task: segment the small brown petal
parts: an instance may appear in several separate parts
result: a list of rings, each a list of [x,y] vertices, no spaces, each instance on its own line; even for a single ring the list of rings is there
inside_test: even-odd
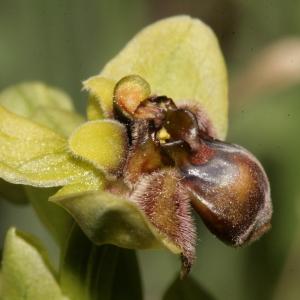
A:
[[[188,191],[180,182],[180,177],[174,169],[165,169],[158,172],[154,172],[149,175],[143,176],[138,182],[135,190],[130,198],[138,204],[153,225],[158,229],[160,233],[182,250],[182,276],[185,276],[189,271],[195,257],[196,230],[190,212],[190,197]]]

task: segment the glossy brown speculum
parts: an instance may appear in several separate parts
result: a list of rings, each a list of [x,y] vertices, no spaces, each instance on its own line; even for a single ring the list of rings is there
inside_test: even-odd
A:
[[[240,146],[219,141],[209,136],[210,129],[203,128],[203,124],[199,125],[199,117],[192,112],[187,105],[183,108],[178,108],[170,98],[164,96],[156,97],[152,96],[140,102],[131,116],[129,129],[131,141],[131,150],[124,171],[125,181],[133,187],[141,176],[154,173],[167,168],[173,168],[177,174],[174,179],[179,181],[188,193],[193,207],[210,230],[218,237],[225,242],[235,246],[239,246],[258,238],[269,228],[272,210],[268,180],[262,167],[252,154]],[[162,140],[158,134],[162,129],[167,133],[166,138]]]

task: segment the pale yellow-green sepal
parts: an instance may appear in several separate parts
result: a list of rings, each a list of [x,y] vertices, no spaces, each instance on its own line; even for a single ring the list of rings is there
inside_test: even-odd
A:
[[[78,114],[75,111],[72,101],[69,96],[59,89],[51,87],[40,82],[27,82],[8,87],[0,93],[0,104],[8,110],[20,116],[26,117],[30,120],[49,128],[60,134],[67,136],[77,127],[83,122],[83,118]]]
[[[112,117],[113,113],[113,94],[115,83],[115,81],[99,76],[95,76],[90,78],[83,82],[84,89],[88,91],[90,96],[89,97],[89,103],[87,109],[87,115],[89,120],[94,120],[101,119],[107,117]]]
[[[31,300],[51,299],[52,300],[67,300],[68,298],[63,295],[50,266],[48,260],[45,250],[40,246],[38,242],[26,234],[19,232],[14,228],[11,228],[8,232],[5,241],[3,256],[1,275],[1,299],[14,300],[26,299]]]
[[[77,161],[67,153],[67,141],[61,136],[47,128],[34,123],[27,119],[16,115],[8,111],[0,105],[0,177],[9,182],[17,184],[23,184],[43,187],[58,186],[75,182],[84,179],[90,181],[97,175],[94,170],[83,162]]]
[[[212,30],[198,19],[194,19],[188,16],[178,16],[165,19],[147,27],[134,37],[120,53],[106,65],[99,75],[117,81],[123,77],[131,74],[135,74],[139,75],[149,82],[153,94],[162,95],[166,95],[174,100],[178,104],[188,101],[199,105],[210,120],[215,132],[215,136],[220,139],[225,139],[227,128],[227,75],[223,57],[217,40]]]
[[[93,164],[98,169],[105,172],[107,175],[118,173],[121,169],[125,159],[127,151],[127,139],[126,130],[124,126],[116,121],[108,119],[103,119],[105,120],[91,121],[84,124],[73,132],[69,139],[69,151],[75,156]]]
[[[95,243],[99,245],[106,244],[112,244],[123,248],[136,249],[144,249],[161,247],[165,247],[174,253],[178,254],[182,251],[166,237],[162,236],[150,223],[135,203],[120,196],[115,195],[108,192],[87,192],[64,196],[55,195],[49,199],[66,209],[73,217],[88,237]]]
[[[76,127],[83,123],[83,118],[78,114],[74,112],[64,110],[56,108],[44,108],[40,107],[42,108],[37,109],[30,119],[35,122],[49,128],[62,135],[68,137]]]
[[[0,104],[4,106],[7,109],[17,114],[22,116],[29,117],[34,113],[37,108],[41,107],[56,108],[65,110],[69,111],[73,111],[74,107],[72,101],[68,95],[59,89],[51,87],[41,82],[26,82],[15,85],[9,87],[1,91],[0,98]]]

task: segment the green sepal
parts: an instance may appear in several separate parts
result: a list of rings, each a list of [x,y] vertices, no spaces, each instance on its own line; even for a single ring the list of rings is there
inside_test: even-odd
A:
[[[17,184],[23,184],[44,187],[59,186],[73,183],[80,180],[91,181],[98,177],[95,170],[83,162],[73,159],[67,152],[67,141],[61,136],[46,128],[8,111],[1,106],[0,107],[0,177],[6,181]]]
[[[162,243],[158,238],[158,234],[134,202],[130,201],[119,196],[114,195],[108,192],[87,192],[64,196],[54,196],[49,199],[61,206],[70,213],[86,235],[92,241],[97,245],[110,244],[129,249],[144,249],[161,247]]]
[[[11,86],[3,90],[0,94],[0,104],[8,110],[20,116],[26,117],[30,120],[54,130],[56,132],[65,136],[69,135],[75,127],[79,126],[83,121],[82,117],[76,113],[71,99],[68,95],[59,89],[46,85],[40,82],[27,82]]]
[[[98,76],[117,81],[126,76],[133,74],[139,75],[149,83],[154,95],[165,95],[173,99],[178,105],[187,103],[199,105],[204,116],[208,119],[216,137],[220,139],[225,139],[227,128],[227,112],[228,108],[227,75],[225,64],[216,36],[210,28],[199,20],[186,16],[176,16],[161,20],[145,28],[132,39],[119,54],[108,63]]]

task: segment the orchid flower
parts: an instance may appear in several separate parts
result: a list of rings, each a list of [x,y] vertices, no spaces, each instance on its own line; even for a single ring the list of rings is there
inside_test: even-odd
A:
[[[89,95],[87,111],[87,122],[82,123],[79,117],[71,126],[65,116],[59,126],[51,125],[43,118],[29,115],[23,111],[13,111],[10,102],[0,101],[0,176],[9,183],[45,187],[63,186],[49,200],[62,207],[72,216],[89,239],[98,245],[109,244],[131,249],[145,249],[163,247],[180,256],[182,263],[182,276],[187,275],[196,257],[195,248],[197,241],[196,229],[192,214],[193,209],[211,232],[223,241],[233,246],[241,246],[257,239],[270,228],[272,209],[268,179],[261,165],[253,155],[242,147],[224,142],[227,130],[227,78],[225,64],[213,31],[200,21],[186,16],[179,16],[160,21],[146,28],[130,41],[122,51],[104,67],[100,74],[87,79],[82,85]],[[72,110],[67,100],[59,99],[52,109],[62,106],[64,112]],[[64,125],[71,129],[55,132],[57,127],[64,129]]]

